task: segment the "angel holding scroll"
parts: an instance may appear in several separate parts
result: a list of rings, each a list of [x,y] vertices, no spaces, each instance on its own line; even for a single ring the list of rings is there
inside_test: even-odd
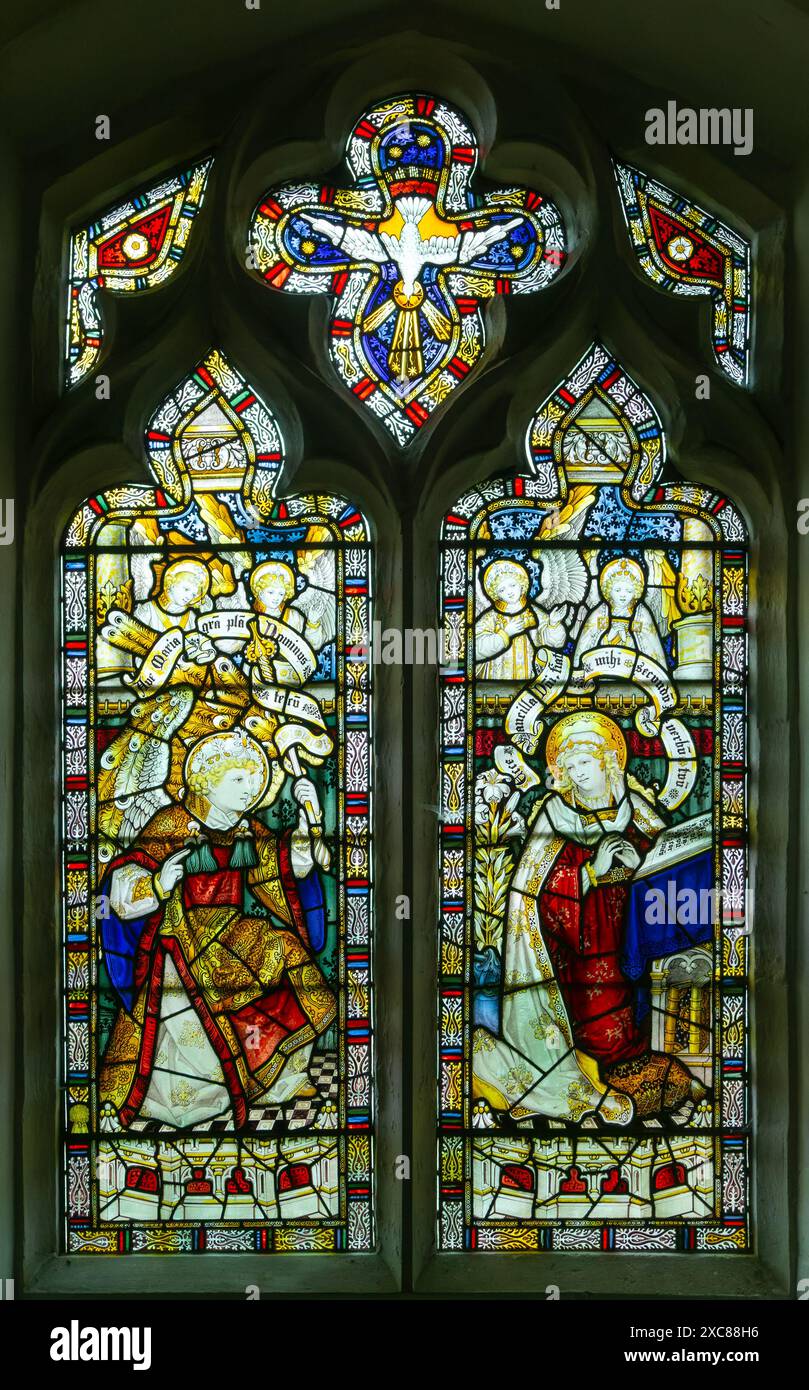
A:
[[[551,652],[560,652],[568,641],[569,633],[588,590],[589,578],[587,567],[575,549],[558,544],[579,536],[596,497],[593,488],[573,487],[564,505],[544,515],[534,539],[530,557],[539,576],[536,598],[530,598],[531,581],[527,564],[516,558],[497,558],[486,563],[478,588],[479,615],[475,625],[476,674],[482,679],[529,681],[543,669]]]
[[[569,603],[582,599],[586,585],[586,572],[577,556],[564,552],[544,552],[541,560],[536,560],[543,580],[536,601],[529,600],[530,577],[525,565],[513,559],[495,559],[484,568],[481,582],[484,598],[490,604],[475,622],[476,675],[485,680],[530,680],[537,668],[537,653],[543,648],[560,649],[568,638],[565,622]]]

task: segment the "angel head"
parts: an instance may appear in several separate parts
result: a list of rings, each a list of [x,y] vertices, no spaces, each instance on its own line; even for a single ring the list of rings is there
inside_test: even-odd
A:
[[[621,800],[625,791],[624,772],[627,756],[625,739],[619,726],[606,716],[594,711],[564,717],[555,724],[548,735],[545,753],[552,787],[571,803],[579,802],[591,806],[604,806]]]
[[[211,581],[211,576],[205,563],[197,559],[189,558],[175,561],[167,565],[162,574],[160,593],[160,604],[170,613],[183,613],[199,605],[209,592]]]
[[[280,617],[297,590],[294,572],[288,564],[280,561],[268,561],[259,565],[253,572],[250,579],[250,587],[257,611],[275,617]]]
[[[599,577],[599,586],[602,594],[613,612],[624,617],[630,615],[643,595],[646,587],[646,578],[641,565],[634,559],[622,557],[610,561],[602,570]]]
[[[530,578],[528,572],[523,565],[515,561],[502,559],[491,562],[482,573],[482,584],[484,591],[495,607],[503,611],[517,611],[525,605],[530,587]]]
[[[183,774],[186,791],[185,803],[189,811],[204,819],[206,808],[212,807],[227,816],[240,815],[262,802],[270,780],[270,765],[267,756],[259,743],[242,729],[208,735],[193,746],[186,757]]]

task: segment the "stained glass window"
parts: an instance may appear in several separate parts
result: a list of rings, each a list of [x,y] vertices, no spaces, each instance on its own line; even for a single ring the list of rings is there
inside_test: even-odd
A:
[[[446,663],[441,676],[439,1244],[443,1250],[676,1251],[742,1252],[750,1249],[746,866],[746,529],[733,503],[710,488],[682,481],[666,461],[666,441],[655,406],[607,350],[596,342],[537,412],[526,435],[528,470],[471,488],[444,518],[441,591]]]
[[[667,293],[711,299],[711,340],[716,363],[735,384],[745,386],[748,380],[752,308],[749,241],[714,214],[699,206],[688,197],[630,165],[615,160],[614,170],[624,218],[640,269],[656,286]]]
[[[67,528],[62,557],[65,1245],[68,1253],[358,1251],[373,1245],[370,795],[371,692],[367,664],[355,653],[369,627],[370,555],[367,523],[349,500],[328,493],[278,494],[285,450],[274,415],[235,368],[214,349],[156,410],[145,437],[152,483],[114,487],[84,502]]]
[[[481,304],[495,296],[537,292],[557,275],[566,258],[565,232],[556,206],[537,191],[509,186],[478,194],[472,182],[479,156],[476,137],[465,115],[447,103],[422,94],[408,94],[386,100],[361,114],[348,140],[346,156],[353,184],[348,188],[297,181],[272,189],[256,209],[249,239],[256,269],[269,287],[289,293],[330,295],[329,353],[336,372],[353,397],[382,421],[400,447],[410,445],[433,413],[474,369],[487,342]]]
[[[137,293],[161,286],[173,275],[187,248],[195,217],[201,209],[212,161],[208,159],[165,180],[100,213],[91,223],[74,231],[70,241],[65,332],[65,377],[67,386],[74,386],[90,374],[100,359],[105,331],[98,291],[116,295]]]

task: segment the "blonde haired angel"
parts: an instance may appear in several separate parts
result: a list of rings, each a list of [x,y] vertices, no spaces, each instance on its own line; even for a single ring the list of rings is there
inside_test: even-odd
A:
[[[561,539],[568,543],[580,535],[596,496],[592,487],[575,487],[564,504],[544,514],[532,542],[531,557],[538,571],[539,587],[536,599],[529,600],[530,578],[527,567],[516,559],[495,559],[486,564],[477,585],[478,618],[475,625],[476,675],[487,680],[530,680],[542,666],[541,649],[561,649],[567,641],[569,621],[588,590],[588,571],[580,555],[569,544],[559,545]]]
[[[647,578],[641,563],[630,557],[618,557],[608,562],[599,573],[598,582],[601,600],[587,616],[576,644],[574,665],[580,665],[583,654],[600,647],[619,646],[643,653],[665,670],[668,666],[660,631],[666,632],[678,612],[673,596],[674,573],[665,555],[651,551],[646,555],[653,586],[647,586]]]
[[[187,752],[183,772],[185,788],[179,800],[155,812],[128,848],[110,860],[102,887],[110,905],[102,927],[103,957],[120,1004],[101,1064],[102,1129],[126,1128],[136,1119],[152,1119],[181,1129],[230,1115],[237,1129],[245,1125],[251,1108],[282,1104],[299,1094],[315,1094],[307,1070],[314,1042],[335,1016],[335,998],[313,956],[323,945],[324,919],[305,801],[317,803],[317,788],[304,777],[295,782],[292,793],[300,808],[298,826],[280,836],[252,814],[279,785],[264,747],[240,728],[203,737]]]
[[[543,646],[561,647],[567,638],[563,621],[565,610],[562,604],[549,610],[529,602],[530,577],[524,565],[510,559],[497,559],[488,564],[483,572],[481,581],[484,598],[490,604],[476,621],[475,628],[476,675],[487,680],[529,680],[534,673],[537,649]]]

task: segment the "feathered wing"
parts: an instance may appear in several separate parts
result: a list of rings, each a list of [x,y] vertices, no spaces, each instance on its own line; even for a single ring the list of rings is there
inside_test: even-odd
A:
[[[483,567],[475,566],[474,572],[475,584],[475,606],[474,610],[476,619],[492,606],[491,600],[486,593],[481,582],[481,578],[482,568],[485,568],[485,562]]]
[[[320,217],[311,217],[310,221],[315,230],[329,239],[350,257],[358,261],[370,260],[380,264],[388,258],[380,238],[376,234],[364,229],[348,224],[344,227]]]
[[[147,599],[152,590],[154,582],[154,563],[157,557],[154,552],[159,550],[162,543],[162,538],[156,517],[137,517],[130,530],[130,539],[133,547],[129,556],[129,566],[133,581],[135,603],[139,603]]]
[[[379,264],[384,262],[388,259],[386,251],[380,237],[364,229],[348,226],[342,245],[354,260],[368,260]]]
[[[210,597],[221,607],[233,607],[238,605],[231,601],[239,588],[236,576],[248,572],[252,564],[251,551],[246,550],[229,550],[227,561],[215,553],[207,553],[199,557],[204,559],[211,575]],[[234,519],[228,506],[211,493],[204,493],[197,496],[198,509],[212,540],[217,545],[230,545],[244,543],[244,533]]]
[[[504,223],[495,223],[486,228],[465,233],[462,239],[458,253],[458,260],[460,264],[466,264],[478,257],[492,245],[504,238],[509,231],[521,224],[522,218],[518,217]]]
[[[244,542],[243,533],[234,520],[228,507],[212,493],[200,493],[195,497],[201,517],[205,522],[212,541],[217,544]]]
[[[429,261],[433,263],[453,263],[456,258],[458,242],[457,237],[433,235],[425,238],[419,233],[419,252],[422,262]],[[418,228],[421,221],[432,205],[430,199],[420,196],[408,196],[398,200],[396,205],[403,218],[405,223]],[[401,249],[401,239],[394,237],[387,237],[382,233],[382,240],[390,242],[389,251],[395,247],[398,253]]]
[[[171,798],[166,789],[172,763],[172,739],[190,713],[194,700],[193,689],[175,688],[133,705],[129,724],[107,748],[101,757],[98,781],[98,827],[101,834],[122,846],[129,845],[157,811],[170,803]]]
[[[139,619],[118,609],[109,609],[106,621],[100,632],[100,637],[111,645],[139,656],[143,656],[150,651],[160,634]]]
[[[396,210],[400,212],[405,222],[417,226],[431,206],[431,200],[424,196],[412,195],[399,198],[396,203]]]
[[[551,549],[543,549],[539,554],[542,566],[542,586],[538,598],[540,605],[546,608],[552,608],[559,605],[576,604],[580,603],[586,594],[588,585],[588,571],[580,556],[574,551]]]
[[[557,549],[551,543],[558,539],[572,540],[579,537],[596,498],[596,490],[593,486],[580,485],[572,487],[565,503],[544,517],[536,537],[542,544],[531,553],[542,563],[542,588],[538,601],[548,608],[562,604],[581,604],[587,594],[590,577],[585,558],[577,551]],[[576,628],[584,618],[581,608],[573,623]]]
[[[675,597],[677,575],[663,550],[648,550],[645,554],[648,581],[645,596],[646,603],[652,614],[661,637],[665,636],[670,630],[674,621],[682,616]]]
[[[443,237],[436,235],[422,240],[422,255],[424,260],[436,264],[453,264],[457,258],[457,239],[452,237]]]

